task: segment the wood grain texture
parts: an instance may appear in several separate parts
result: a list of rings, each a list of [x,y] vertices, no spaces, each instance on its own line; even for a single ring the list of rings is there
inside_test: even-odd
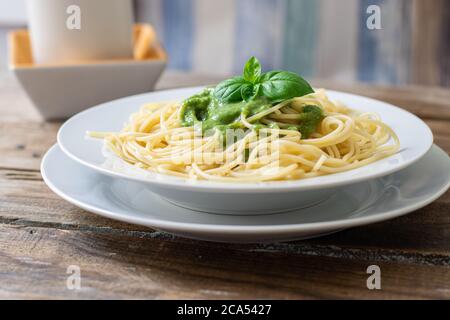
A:
[[[141,298],[173,299],[182,297],[192,299],[210,298],[221,299],[262,299],[266,298],[283,299],[348,298],[362,297],[369,298],[443,298],[450,289],[450,269],[446,267],[395,263],[378,263],[383,271],[383,292],[369,292],[366,288],[366,270],[368,263],[362,260],[307,255],[271,250],[256,249],[246,246],[215,244],[165,237],[143,236],[139,234],[123,234],[89,231],[61,230],[57,228],[15,227],[0,225],[0,263],[3,275],[0,297],[49,298]],[[82,291],[70,291],[66,289],[67,268],[70,264],[81,266]],[[17,248],[17,241],[22,244]]]
[[[299,299],[334,298],[396,298],[409,299],[450,298],[450,192],[431,205],[399,219],[346,231],[320,239],[282,244],[237,245],[217,244],[183,239],[143,227],[126,224],[99,217],[77,208],[59,198],[46,187],[39,172],[40,161],[46,150],[54,143],[60,123],[43,123],[13,79],[0,73],[0,213],[0,298],[108,299],[144,298],[159,299],[183,298],[204,299],[246,299],[250,298]],[[411,111],[423,118],[434,131],[437,144],[450,153],[450,90],[420,87],[395,88],[358,85],[340,86],[318,80],[315,85],[358,93],[391,102]],[[158,88],[174,87],[215,83],[220,79],[179,74],[167,74]],[[374,292],[366,289],[366,268],[374,263],[382,268],[382,290]],[[81,266],[82,288],[79,292],[66,289],[67,268],[70,264]]]

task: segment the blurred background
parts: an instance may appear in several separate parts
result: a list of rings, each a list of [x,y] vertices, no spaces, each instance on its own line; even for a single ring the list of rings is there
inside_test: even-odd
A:
[[[154,25],[170,56],[170,70],[175,71],[218,76],[225,76],[241,72],[242,67],[249,56],[254,55],[260,59],[266,69],[286,69],[297,72],[308,78],[323,79],[345,82],[365,82],[381,84],[418,84],[450,87],[450,1],[446,0],[247,0],[135,0],[135,15],[138,22],[149,22]],[[0,0],[0,70],[7,70],[7,49],[6,42],[8,30],[24,27],[27,23],[24,0]],[[369,15],[366,9],[371,5],[378,5],[381,9],[381,30],[369,30],[366,25]]]

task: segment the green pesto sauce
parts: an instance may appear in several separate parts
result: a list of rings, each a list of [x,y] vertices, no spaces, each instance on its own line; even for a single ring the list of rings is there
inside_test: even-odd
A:
[[[229,129],[233,129],[246,128],[241,122],[241,116],[244,115],[249,118],[271,108],[272,104],[268,100],[263,97],[248,102],[244,101],[235,103],[221,103],[213,95],[213,89],[205,89],[204,91],[185,100],[182,107],[181,114],[182,126],[187,127],[194,127],[200,129],[204,132],[214,129],[216,129],[224,132]],[[318,124],[323,118],[323,112],[318,106],[305,106],[303,112],[299,116],[301,124],[290,127],[289,130],[301,131],[303,138],[308,138],[316,129]],[[272,128],[277,128],[276,124],[267,126],[260,123],[256,122],[253,129],[256,130],[267,127]]]
[[[309,138],[316,130],[318,125],[324,117],[323,111],[319,107],[312,105],[308,105],[303,108],[303,113],[299,114],[301,125],[297,129],[301,132],[304,139]]]

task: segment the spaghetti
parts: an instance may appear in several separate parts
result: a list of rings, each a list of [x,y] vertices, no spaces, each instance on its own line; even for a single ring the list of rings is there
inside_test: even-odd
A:
[[[222,130],[216,129],[206,134],[194,126],[182,126],[183,103],[177,102],[154,103],[143,106],[140,111],[132,115],[128,123],[121,132],[110,133],[88,132],[88,136],[104,140],[106,148],[123,161],[142,169],[183,178],[227,182],[255,182],[295,180],[342,172],[362,167],[397,153],[400,147],[400,142],[395,132],[374,113],[358,113],[339,103],[331,101],[323,89],[314,93],[284,101],[251,116],[241,115],[231,137]],[[307,106],[319,107],[323,113],[323,117],[309,137],[302,136],[301,130],[295,130],[301,123],[301,115]]]

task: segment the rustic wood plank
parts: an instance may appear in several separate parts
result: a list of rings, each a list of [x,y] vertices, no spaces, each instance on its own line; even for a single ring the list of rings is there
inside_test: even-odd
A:
[[[436,137],[449,138],[450,138],[450,121],[435,119],[425,119],[425,123],[430,127]]]
[[[39,121],[40,119],[37,111],[33,107],[30,101],[19,87],[17,82],[10,73],[0,72],[0,104],[1,120],[2,124],[6,122],[16,122]]]
[[[383,223],[353,229],[321,239],[307,241],[307,245],[317,245],[317,250],[333,246],[330,254],[343,257],[351,256],[352,249],[365,250],[373,250],[373,259],[382,261],[387,257],[403,255],[413,263],[450,265],[450,217],[448,213],[450,209],[450,191],[431,205],[410,215]],[[38,172],[25,172],[9,170],[0,170],[0,222],[13,226],[30,226],[76,230],[94,231],[108,233],[121,233],[131,231],[136,231],[152,234],[153,230],[144,227],[131,225],[100,217],[77,208],[61,199],[50,191],[44,184]],[[297,243],[298,248],[303,248],[303,243]],[[417,237],[418,232],[421,236]]]
[[[269,297],[277,299],[358,298],[374,299],[379,298],[450,298],[450,268],[392,263],[379,263],[382,272],[382,291],[369,291],[366,287],[368,261],[348,260],[325,257],[260,250],[247,251],[240,246],[207,243],[184,240],[163,240],[130,234],[112,236],[104,233],[71,231],[48,228],[22,227],[16,228],[0,225],[0,267],[2,271],[2,283],[0,287],[0,298],[16,297],[21,298],[174,298],[209,299],[263,299]],[[71,291],[66,288],[67,268],[70,264],[81,267],[81,291]]]
[[[99,217],[76,208],[57,197],[43,183],[39,170],[42,155],[55,141],[59,123],[42,123],[31,105],[11,77],[0,73],[0,108],[2,115],[0,122],[0,257],[0,298],[217,298],[221,299],[246,298],[399,298],[450,298],[450,191],[433,204],[410,215],[395,220],[351,230],[320,239],[286,244],[252,245],[233,245],[217,244],[181,239],[143,227],[126,224]],[[357,84],[344,86],[317,81],[316,86],[357,93],[394,103],[419,115],[429,124],[436,136],[436,143],[450,153],[450,90],[435,88],[413,87],[401,88],[375,87]],[[209,84],[221,80],[208,77],[167,73],[159,84],[160,89],[177,86],[182,82],[185,86]],[[379,292],[368,291],[365,286],[367,266],[374,263],[380,265],[383,272],[383,290]],[[77,264],[82,268],[83,288],[80,292],[68,291],[65,286],[66,269],[69,264]]]
[[[148,228],[136,226],[132,226],[101,217],[87,212],[74,206],[60,198],[50,190],[44,183],[39,172],[35,171],[9,170],[0,170],[0,222],[13,224],[26,225],[45,225],[48,227],[55,225],[65,226],[72,229],[81,228],[98,227],[106,230],[114,228],[118,229],[137,230],[148,230]]]
[[[450,196],[449,191],[444,197],[430,205],[422,209],[403,217],[388,221],[342,232],[327,238],[314,240],[314,243],[322,245],[327,244],[332,244],[344,250],[354,248],[359,248],[365,250],[386,250],[392,253],[401,253],[405,258],[411,254],[410,262],[414,263],[435,264],[450,265],[450,226],[450,218],[449,218],[450,206],[449,200]],[[382,256],[383,252],[379,251],[376,255]]]
[[[56,133],[60,126],[59,123],[18,122],[20,123],[3,123],[0,127],[0,148],[2,155],[0,158],[0,168],[9,168],[31,170],[39,170],[42,157],[51,146],[56,143]]]
[[[374,86],[358,84],[337,85],[332,83],[320,81],[317,84],[326,88],[357,94],[387,102],[403,108],[411,112],[424,119],[450,120],[450,90],[434,87],[415,86],[399,87]]]

